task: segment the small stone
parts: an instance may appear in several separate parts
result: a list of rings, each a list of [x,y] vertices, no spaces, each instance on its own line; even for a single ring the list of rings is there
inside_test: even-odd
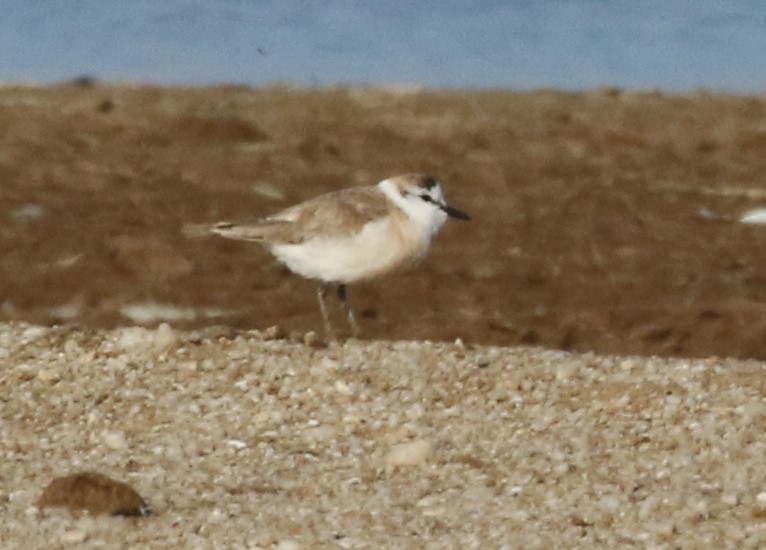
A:
[[[654,532],[658,535],[662,537],[670,537],[674,535],[676,529],[674,524],[671,522],[662,522],[655,525]]]
[[[336,436],[336,429],[332,425],[326,424],[311,427],[303,431],[303,435],[308,439],[314,441],[320,441],[332,439]]]
[[[277,325],[272,326],[267,328],[262,332],[263,340],[280,340],[286,338],[286,332],[281,327]]]
[[[721,497],[721,501],[723,505],[730,506],[735,506],[739,504],[739,499],[737,495],[731,494],[722,494]]]
[[[315,331],[307,331],[303,336],[303,342],[305,346],[310,347],[317,347],[321,346],[322,342],[321,340]]]
[[[428,440],[417,440],[411,442],[394,445],[386,457],[386,463],[392,466],[414,466],[421,465],[426,462],[433,452],[433,446]]]
[[[693,508],[694,515],[700,518],[707,518],[709,515],[709,507],[706,501],[701,500],[694,503]]]
[[[621,504],[619,497],[612,495],[605,495],[599,499],[598,504],[600,509],[605,512],[609,513],[613,513],[617,511]]]
[[[20,380],[24,381],[28,381],[33,380],[36,376],[36,372],[34,368],[27,364],[21,364],[16,367],[16,371],[18,376]]]
[[[188,379],[196,377],[199,366],[198,362],[193,360],[181,362],[177,366],[177,375],[182,379]]]
[[[168,323],[163,322],[159,324],[154,333],[153,349],[158,353],[167,351],[178,347],[179,343],[179,339],[176,333]]]
[[[233,439],[231,439],[226,441],[227,445],[228,445],[237,450],[241,450],[247,448],[247,443],[241,440]]]
[[[756,495],[755,501],[758,508],[763,511],[766,511],[766,491],[762,491]]]
[[[669,478],[671,474],[669,470],[666,468],[661,468],[663,469],[658,470],[655,475],[655,480],[660,481]]]
[[[221,523],[229,518],[228,514],[223,511],[219,509],[213,509],[208,515],[208,521],[211,523]]]
[[[140,327],[125,327],[120,329],[114,345],[117,350],[127,353],[134,353],[139,350],[145,350],[149,339],[149,334],[146,328]]]
[[[568,380],[574,377],[577,372],[577,366],[570,362],[565,362],[558,366],[556,370],[556,379],[560,381]]]
[[[39,508],[52,507],[63,507],[75,512],[85,510],[93,515],[102,514],[134,516],[144,516],[151,513],[151,508],[134,489],[124,483],[113,480],[108,477],[96,472],[84,472],[54,479],[45,489],[39,498],[37,504]]]
[[[72,339],[68,339],[64,345],[64,350],[66,354],[70,356],[74,355],[78,355],[82,353],[82,349],[76,341]]]
[[[65,544],[78,544],[82,543],[86,541],[88,537],[87,533],[81,530],[70,530],[63,533],[61,537],[61,542]]]
[[[416,507],[432,507],[439,502],[439,496],[434,494],[429,494],[419,499],[416,503]]]
[[[127,448],[128,444],[125,436],[123,432],[109,432],[104,435],[103,439],[105,446],[111,450],[123,450]]]
[[[37,378],[43,382],[55,382],[60,380],[60,372],[56,369],[42,369],[37,373]]]
[[[291,540],[283,540],[278,543],[275,550],[302,550],[303,546],[299,543],[295,541]]]
[[[353,394],[353,390],[345,381],[341,380],[337,380],[334,384],[335,390],[340,394],[348,396]]]

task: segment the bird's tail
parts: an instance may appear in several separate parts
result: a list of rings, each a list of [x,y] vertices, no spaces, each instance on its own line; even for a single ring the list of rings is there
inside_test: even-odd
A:
[[[209,231],[223,237],[236,240],[253,241],[262,241],[267,236],[270,227],[269,224],[240,225],[228,222],[219,222],[209,228]]]
[[[285,240],[278,237],[284,237],[285,227],[290,223],[280,220],[262,220],[252,224],[237,224],[229,222],[219,222],[213,225],[206,224],[192,223],[184,224],[181,231],[184,236],[191,239],[195,239],[209,237],[211,233],[218,235],[225,238],[236,240],[260,242],[266,240]]]

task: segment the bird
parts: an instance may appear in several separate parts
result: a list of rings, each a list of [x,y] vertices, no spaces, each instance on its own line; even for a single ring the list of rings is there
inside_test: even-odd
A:
[[[358,338],[359,332],[354,313],[347,300],[347,285],[363,281],[373,280],[414,265],[424,258],[434,237],[448,218],[470,220],[467,214],[447,204],[440,183],[431,176],[411,173],[387,178],[374,185],[352,187],[322,194],[252,223],[237,224],[228,222],[218,222],[209,230],[224,238],[262,243],[288,269],[301,276],[318,282],[317,295],[326,338],[334,341],[334,331],[325,301],[328,288],[335,286],[342,311],[354,336]]]

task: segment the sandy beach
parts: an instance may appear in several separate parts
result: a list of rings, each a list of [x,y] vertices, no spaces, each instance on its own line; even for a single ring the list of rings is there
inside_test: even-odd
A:
[[[758,548],[766,544],[766,502],[764,364],[753,361],[613,357],[516,347],[467,346],[459,343],[356,341],[323,349],[267,338],[255,332],[222,335],[212,329],[181,333],[166,326],[155,330],[134,327],[112,330],[49,329],[16,323],[0,327],[2,425],[0,433],[3,520],[0,535],[4,548],[108,547],[141,548],[493,548],[615,547]],[[61,508],[37,509],[36,498],[51,479],[87,468],[129,483],[155,510],[146,518],[73,516]]]

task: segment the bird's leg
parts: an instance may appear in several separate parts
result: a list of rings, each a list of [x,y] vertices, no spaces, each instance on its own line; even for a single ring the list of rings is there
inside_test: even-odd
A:
[[[337,293],[341,306],[342,310],[346,317],[354,338],[358,338],[359,332],[354,313],[352,309],[348,304],[347,299],[347,289],[345,284],[338,285]]]
[[[325,302],[325,297],[327,290],[327,286],[320,284],[317,290],[317,296],[324,326],[325,338],[329,341],[335,340],[334,331],[330,321],[327,308]]]

